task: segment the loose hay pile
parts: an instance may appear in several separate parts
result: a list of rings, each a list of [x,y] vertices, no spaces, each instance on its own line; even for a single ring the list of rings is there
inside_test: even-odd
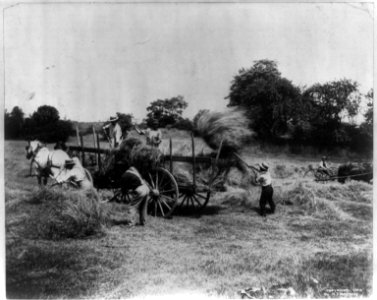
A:
[[[28,237],[56,240],[67,238],[80,238],[96,234],[101,233],[104,225],[107,224],[108,215],[102,209],[94,193],[90,192],[84,193],[77,191],[65,190],[59,188],[55,189],[44,189],[34,192],[28,203],[36,205],[34,212],[25,223],[24,232]]]
[[[224,112],[206,112],[201,115],[197,121],[196,125],[196,129],[199,134],[211,148],[215,150],[219,148],[222,140],[222,153],[227,153],[238,152],[247,141],[252,137],[253,133],[249,128],[249,121],[246,116],[244,111],[237,109],[229,109]]]

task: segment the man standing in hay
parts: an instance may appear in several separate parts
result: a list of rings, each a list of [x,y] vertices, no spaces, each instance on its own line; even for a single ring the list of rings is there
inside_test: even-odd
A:
[[[112,148],[116,148],[121,144],[123,137],[122,129],[121,128],[118,122],[119,118],[115,116],[116,117],[110,117],[108,124],[104,125],[103,128],[105,132],[108,136],[111,149]]]
[[[270,207],[271,213],[275,213],[275,204],[273,200],[273,195],[272,180],[270,172],[268,171],[269,167],[267,163],[263,162],[262,163],[258,165],[258,168],[252,167],[253,169],[257,171],[256,181],[262,188],[260,200],[259,205],[260,203],[260,212],[261,216],[266,216],[266,204],[268,203]]]
[[[144,226],[146,221],[148,201],[149,189],[148,185],[147,185],[137,169],[135,167],[131,167],[122,175],[120,183],[121,183],[122,195],[129,195],[131,199],[130,203],[131,207],[132,219],[137,211],[139,215],[139,225]],[[132,220],[130,225],[135,225],[135,220]]]

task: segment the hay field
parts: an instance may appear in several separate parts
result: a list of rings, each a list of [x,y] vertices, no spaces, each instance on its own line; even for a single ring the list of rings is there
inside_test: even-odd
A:
[[[277,285],[293,287],[300,297],[321,296],[324,289],[358,288],[366,295],[371,294],[372,274],[372,185],[351,181],[344,185],[334,182],[323,184],[314,182],[311,175],[303,176],[309,164],[316,164],[317,158],[276,154],[258,151],[254,148],[244,149],[242,155],[251,163],[267,160],[271,165],[275,188],[276,214],[261,218],[257,212],[259,193],[258,187],[241,185],[241,174],[231,170],[227,191],[215,193],[202,215],[175,216],[171,220],[149,217],[146,226],[129,227],[115,221],[127,215],[126,209],[118,203],[99,207],[94,204],[84,205],[75,211],[74,216],[83,218],[73,221],[66,209],[77,197],[68,192],[39,190],[35,178],[25,178],[29,167],[24,154],[25,143],[18,141],[5,141],[6,270],[7,298],[121,298],[190,293],[202,296],[240,298],[239,290],[263,286],[267,289]],[[180,132],[172,132],[175,148],[190,153],[188,135]],[[57,223],[50,212],[65,214],[69,219],[60,218]],[[207,149],[202,143],[196,150]],[[168,139],[162,144],[167,147]]]

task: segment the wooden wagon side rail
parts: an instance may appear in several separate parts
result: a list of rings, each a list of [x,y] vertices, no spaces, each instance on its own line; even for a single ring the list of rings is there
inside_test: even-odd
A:
[[[212,163],[213,159],[210,157],[199,157],[197,156],[194,158],[190,156],[181,156],[175,155],[169,156],[171,155],[165,155],[164,158],[165,161],[180,162],[199,163]]]
[[[95,153],[106,154],[110,153],[111,149],[105,149],[89,147],[76,146],[72,146],[68,145],[69,150],[82,152],[89,153]],[[194,160],[192,156],[166,155],[164,155],[163,158],[166,161],[180,162],[184,162],[193,163]],[[214,159],[210,157],[206,157],[196,156],[195,158],[195,162],[200,163],[211,163]],[[118,150],[112,150],[115,152]]]
[[[76,151],[84,152],[89,153],[98,153],[105,154],[110,153],[110,149],[106,149],[96,148],[80,146],[70,146],[69,144],[68,148],[69,150]]]

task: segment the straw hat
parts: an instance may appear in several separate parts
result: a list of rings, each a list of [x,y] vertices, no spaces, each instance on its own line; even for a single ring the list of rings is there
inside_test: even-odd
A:
[[[119,120],[119,117],[115,116],[111,116],[109,120],[109,122],[114,122]]]
[[[266,162],[263,162],[260,164],[259,165],[261,171],[265,171],[268,170],[269,166]]]

